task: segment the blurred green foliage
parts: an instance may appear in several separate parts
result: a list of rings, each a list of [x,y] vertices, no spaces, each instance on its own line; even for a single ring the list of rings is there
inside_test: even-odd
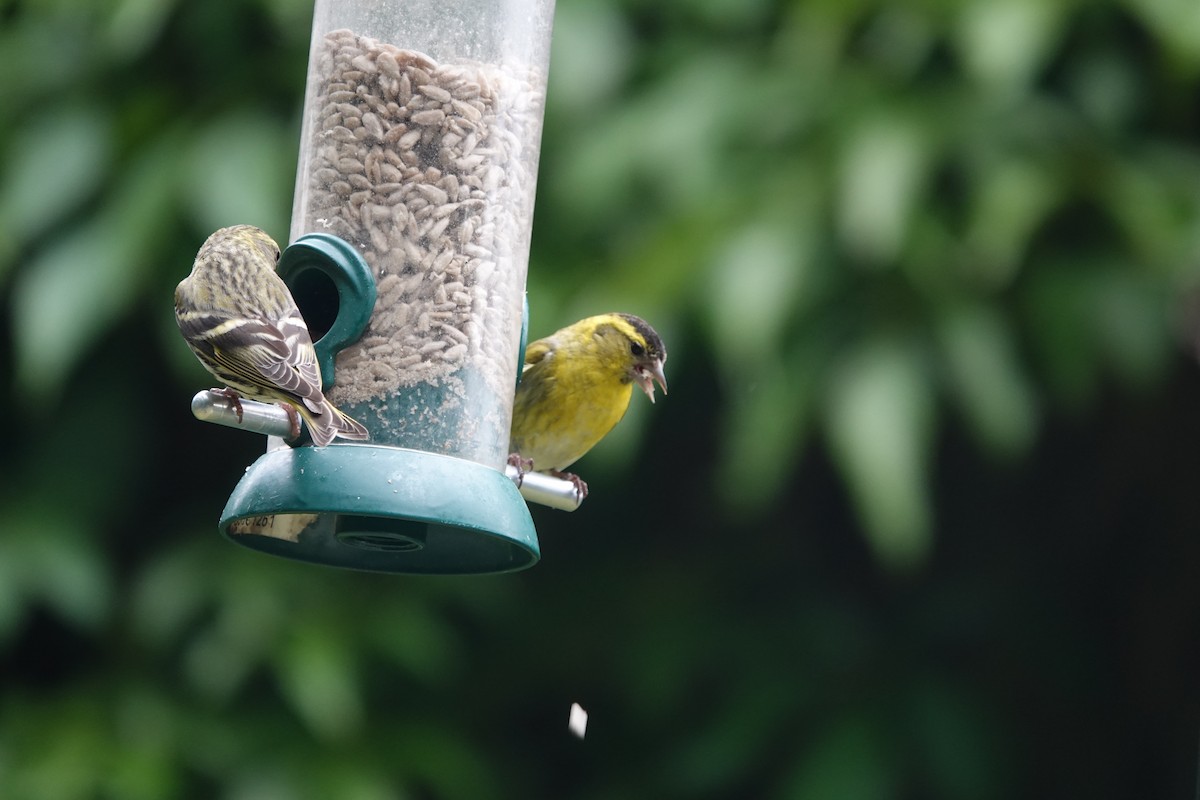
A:
[[[0,416],[9,422],[0,468],[0,796],[7,798],[260,798],[745,797],[822,799],[1184,796],[1195,769],[1200,565],[1192,491],[1200,384],[1191,361],[1200,242],[1200,7],[1193,1],[559,0],[529,282],[532,335],[607,309],[650,318],[671,348],[669,400],[635,404],[624,424],[580,465],[594,493],[575,515],[535,512],[545,560],[531,572],[499,578],[423,579],[344,573],[270,559],[223,543],[213,530],[220,507],[260,443],[194,423],[186,401],[209,380],[177,337],[168,300],[206,234],[242,221],[284,236],[290,209],[311,13],[308,1],[0,0]],[[577,700],[593,715],[584,743],[566,735],[567,710]]]

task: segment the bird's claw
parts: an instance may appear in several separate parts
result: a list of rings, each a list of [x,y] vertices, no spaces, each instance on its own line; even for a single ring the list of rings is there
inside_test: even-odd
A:
[[[577,475],[572,473],[563,472],[554,470],[548,472],[555,477],[571,482],[575,488],[577,501],[581,503],[588,493],[588,484]]]
[[[290,425],[290,434],[289,441],[294,440],[299,437],[301,430],[301,418],[296,408],[287,403],[281,403],[281,405],[287,413]]]
[[[532,459],[522,458],[519,453],[511,453],[507,459],[507,463],[515,468],[518,474],[517,481],[517,487],[521,488],[523,484],[523,479],[525,474],[533,469],[533,463]]]
[[[212,392],[226,397],[232,409],[235,411],[239,424],[243,422],[244,411],[241,402],[240,395],[233,389],[226,387],[220,388],[212,388]]]

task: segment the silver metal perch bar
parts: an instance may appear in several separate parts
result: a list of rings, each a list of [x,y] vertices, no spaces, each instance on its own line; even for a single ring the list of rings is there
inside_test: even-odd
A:
[[[199,420],[270,436],[286,439],[292,439],[291,422],[286,411],[279,405],[243,399],[240,401],[242,412],[240,418],[230,399],[220,392],[206,390],[198,393],[193,397],[191,405],[193,415]]]
[[[193,397],[191,405],[193,415],[199,420],[255,433],[287,439],[291,438],[291,421],[281,405],[241,399],[242,414],[240,419],[230,400],[220,392],[205,390],[199,392]],[[528,502],[566,511],[575,511],[582,503],[573,483],[539,472],[528,472],[522,477],[513,465],[506,465],[505,475],[517,485],[522,496]]]

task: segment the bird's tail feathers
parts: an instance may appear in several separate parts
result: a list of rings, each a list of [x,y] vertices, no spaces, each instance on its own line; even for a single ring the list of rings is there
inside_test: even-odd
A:
[[[323,400],[321,411],[315,412],[306,407],[297,407],[309,428],[310,435],[315,445],[320,446],[328,445],[337,437],[349,440],[366,440],[370,437],[367,429],[360,423],[338,409],[326,400]]]

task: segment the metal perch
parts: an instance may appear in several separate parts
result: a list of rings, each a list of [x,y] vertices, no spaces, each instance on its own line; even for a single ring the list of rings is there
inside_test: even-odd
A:
[[[264,435],[288,439],[291,434],[291,423],[287,413],[281,405],[241,399],[242,414],[241,419],[227,397],[220,393],[205,389],[194,396],[191,405],[193,415],[200,420]],[[506,464],[505,475],[517,485],[522,496],[528,502],[566,511],[575,511],[582,502],[571,482],[538,472],[527,472],[521,477],[515,467]]]

